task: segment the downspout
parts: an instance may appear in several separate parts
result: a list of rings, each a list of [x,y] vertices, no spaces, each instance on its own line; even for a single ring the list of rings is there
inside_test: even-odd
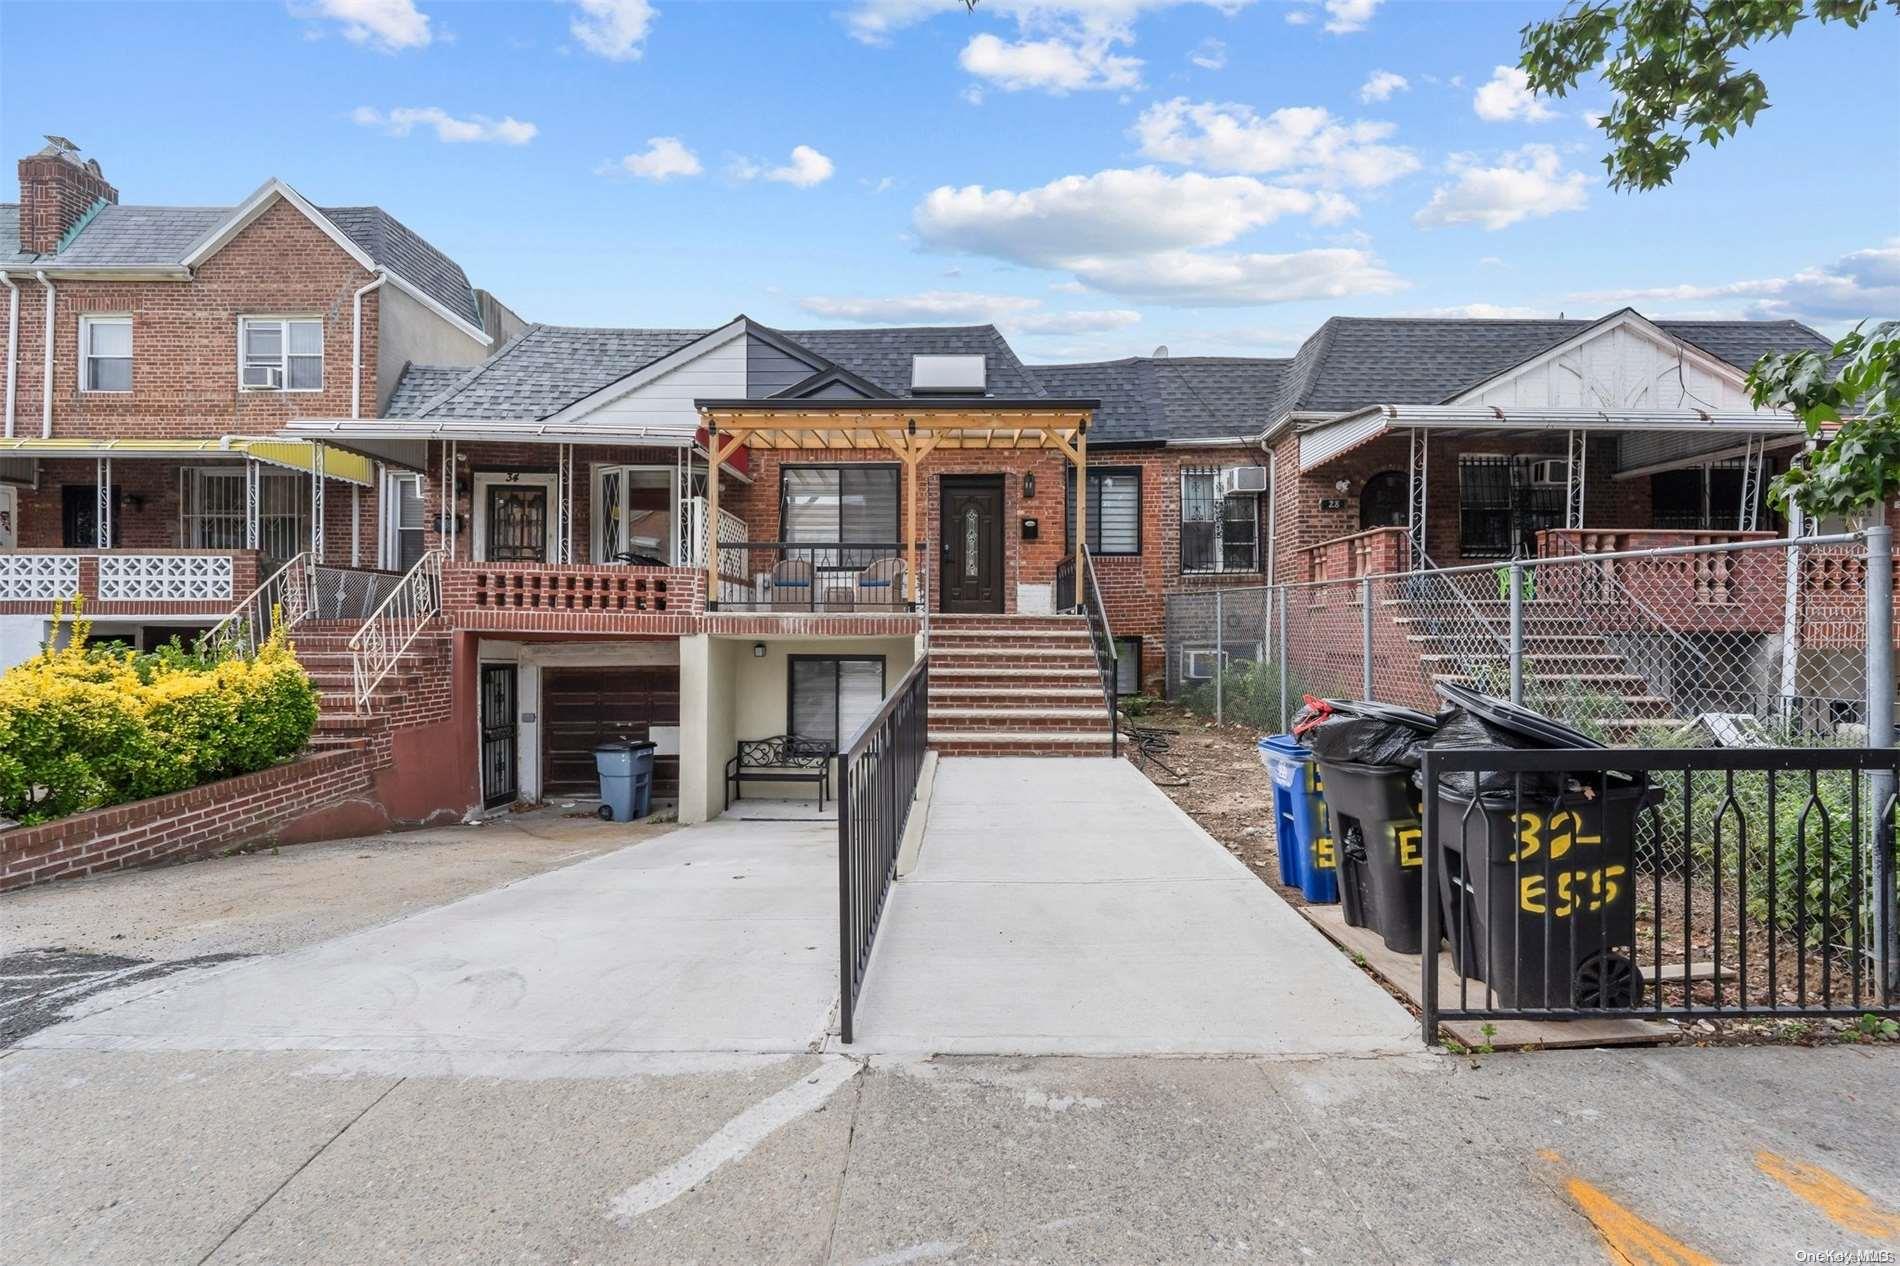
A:
[[[353,292],[353,309],[352,409],[351,416],[352,420],[360,418],[361,373],[362,363],[362,321],[363,299],[366,294],[378,290],[388,279],[387,270],[378,270],[377,276],[369,283]]]
[[[16,409],[18,328],[20,296],[18,286],[5,271],[0,271],[0,283],[4,283],[10,291],[8,318],[8,329],[6,363],[7,376],[4,412],[4,436],[9,439],[14,438]]]
[[[45,305],[42,337],[43,353],[42,438],[51,438],[52,430],[56,296],[55,288],[43,270],[35,272],[36,278],[45,289]]]

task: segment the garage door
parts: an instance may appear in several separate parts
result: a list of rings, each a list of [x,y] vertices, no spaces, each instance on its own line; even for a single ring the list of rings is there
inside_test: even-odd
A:
[[[624,737],[645,739],[650,726],[679,724],[679,678],[677,666],[656,667],[568,668],[543,670],[541,679],[543,726],[543,795],[597,795],[598,785],[593,748],[604,739]],[[665,756],[656,761],[655,795],[677,797],[679,758]]]

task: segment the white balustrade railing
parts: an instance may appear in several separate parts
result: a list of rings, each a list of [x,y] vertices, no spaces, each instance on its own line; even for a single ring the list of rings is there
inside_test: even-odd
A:
[[[396,666],[417,637],[442,608],[443,550],[428,550],[365,621],[350,640],[355,701],[358,712],[367,712],[375,688]]]
[[[102,601],[224,601],[234,598],[234,557],[229,553],[184,554],[105,553],[98,556],[97,598]]]
[[[683,526],[681,542],[676,552],[678,566],[702,568],[706,565],[705,553],[707,501],[702,497],[690,497],[683,502]],[[722,508],[719,513],[717,540],[722,545],[742,544],[748,540],[748,526],[744,520]],[[732,553],[722,551],[722,557]]]
[[[80,558],[73,554],[0,552],[0,601],[63,601],[77,597],[80,587]]]
[[[276,627],[290,628],[316,612],[315,570],[309,552],[296,555],[264,581],[223,619],[199,639],[200,651],[244,655],[254,654]]]

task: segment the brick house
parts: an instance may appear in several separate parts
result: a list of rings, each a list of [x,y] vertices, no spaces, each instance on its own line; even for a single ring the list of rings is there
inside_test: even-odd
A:
[[[722,776],[741,741],[786,734],[841,747],[920,659],[929,658],[930,743],[942,752],[1078,754],[1110,750],[1105,693],[1158,688],[1189,648],[1167,645],[1165,596],[1622,543],[1659,531],[1703,540],[1771,526],[1751,492],[1801,437],[1790,419],[1749,410],[1740,380],[1760,352],[1825,344],[1794,323],[1653,323],[1628,310],[1591,322],[1333,319],[1290,358],[1141,357],[1093,364],[1025,365],[993,326],[776,330],[741,316],[715,329],[524,327],[432,248],[376,208],[316,208],[274,180],[236,208],[122,208],[94,166],[57,145],[22,162],[21,239],[4,272],[19,299],[5,455],[13,537],[0,542],[0,619],[17,645],[43,637],[51,599],[83,589],[107,627],[149,640],[171,628],[286,618],[325,698],[319,743],[365,749],[387,817],[411,822],[590,792],[595,743],[624,733],[657,743],[659,784],[689,822],[718,815],[735,789]]]

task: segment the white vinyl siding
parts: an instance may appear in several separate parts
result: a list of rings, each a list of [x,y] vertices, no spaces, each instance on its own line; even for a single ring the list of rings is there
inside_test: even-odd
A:
[[[88,392],[115,393],[131,392],[132,386],[133,329],[131,317],[82,317],[80,325],[82,391]]]
[[[239,325],[240,385],[243,390],[320,391],[323,386],[323,330],[321,321],[314,319],[242,317]]]
[[[789,729],[794,736],[830,744],[834,751],[840,750],[876,712],[883,702],[885,663],[883,657],[838,657],[791,656],[788,666],[790,680]]]
[[[1096,556],[1137,555],[1141,548],[1141,473],[1138,467],[1122,469],[1092,469],[1087,472],[1088,492],[1086,511],[1088,522],[1087,545]],[[1067,478],[1065,513],[1065,541],[1071,549],[1075,541],[1075,475],[1072,469]]]

